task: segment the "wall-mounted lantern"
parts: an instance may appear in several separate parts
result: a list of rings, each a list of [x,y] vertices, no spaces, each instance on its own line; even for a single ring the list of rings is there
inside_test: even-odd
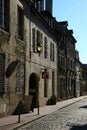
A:
[[[39,57],[42,50],[42,46],[40,45],[37,46],[37,52],[39,53]]]
[[[43,46],[39,45],[37,47],[38,52],[40,53],[42,51],[42,47]]]

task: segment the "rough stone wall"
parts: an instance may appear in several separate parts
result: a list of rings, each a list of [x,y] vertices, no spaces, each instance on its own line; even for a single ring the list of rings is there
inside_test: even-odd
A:
[[[52,71],[56,72],[55,73],[55,87],[54,85],[55,90],[55,94],[56,94],[57,86],[56,79],[57,81],[57,74],[56,53],[57,51],[55,38],[53,36],[43,23],[41,23],[40,19],[36,16],[33,16],[32,14],[32,10],[31,13],[28,4],[24,1],[22,1],[22,4],[19,0],[13,1],[15,0],[10,0],[10,21],[9,19],[10,26],[9,33],[5,32],[3,32],[1,28],[0,33],[0,53],[1,53],[5,54],[7,58],[5,62],[6,62],[6,67],[5,69],[13,62],[18,60],[18,63],[12,74],[9,78],[5,79],[5,83],[7,84],[8,88],[8,93],[7,91],[8,96],[9,104],[8,102],[9,107],[8,111],[13,111],[17,104],[21,99],[22,101],[24,97],[22,96],[27,95],[29,95],[29,80],[30,76],[34,71],[40,77],[39,86],[39,94],[40,106],[45,105],[47,100],[52,94]],[[31,31],[33,27],[34,27],[39,30],[43,33],[43,36],[46,36],[48,40],[48,57],[46,60],[44,57],[44,51],[42,51],[40,55],[37,53],[33,53],[32,50],[32,40]],[[18,6],[20,6],[24,11],[24,39],[23,41],[18,38],[18,30],[17,25],[18,27],[17,19],[18,21],[17,16],[18,16],[17,11]],[[41,74],[42,68],[47,68],[49,74],[49,78],[47,79],[48,89],[47,94],[47,98],[44,98],[44,79],[42,79]],[[24,78],[19,79],[20,81],[21,86],[24,82],[25,91],[17,92],[17,80],[18,82],[17,75],[18,73],[17,68],[19,64],[22,64],[22,68],[20,65],[20,76],[21,74]],[[55,61],[53,62],[50,61],[50,42],[53,42],[55,47]],[[3,105],[4,107],[6,106],[4,105]],[[35,17],[35,19],[33,18]],[[24,72],[23,70],[24,68]]]

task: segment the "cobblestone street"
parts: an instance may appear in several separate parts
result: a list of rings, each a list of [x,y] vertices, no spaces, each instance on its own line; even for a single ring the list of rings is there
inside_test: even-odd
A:
[[[18,130],[87,130],[87,125],[86,127],[87,121],[87,98],[86,98],[82,100],[66,107],[59,110],[53,113],[46,116],[35,121],[28,124],[27,125],[17,129]]]

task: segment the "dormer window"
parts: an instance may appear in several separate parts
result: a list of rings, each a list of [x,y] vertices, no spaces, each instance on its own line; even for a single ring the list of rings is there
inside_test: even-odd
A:
[[[32,5],[40,12],[41,8],[41,0],[31,0]]]

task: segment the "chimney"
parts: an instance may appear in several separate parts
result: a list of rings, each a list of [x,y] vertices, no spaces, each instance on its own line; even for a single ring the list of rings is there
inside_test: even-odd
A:
[[[41,0],[40,5],[40,10],[43,11],[44,9],[44,0]]]
[[[49,12],[52,16],[52,8],[53,0],[46,0],[46,10],[49,11]]]

